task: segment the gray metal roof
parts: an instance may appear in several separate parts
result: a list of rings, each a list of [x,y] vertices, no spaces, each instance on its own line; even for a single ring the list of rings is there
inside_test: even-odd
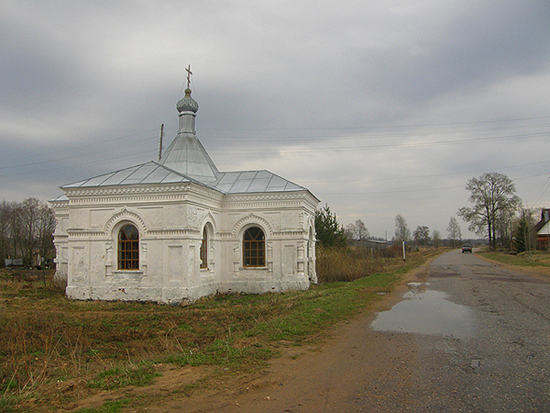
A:
[[[134,166],[124,169],[100,175],[87,179],[62,186],[61,188],[101,187],[106,186],[132,185],[137,184],[181,183],[190,181],[187,177],[157,163],[152,161],[146,163]]]
[[[213,186],[220,191],[228,194],[245,193],[283,192],[308,190],[306,188],[293,183],[277,175],[265,170],[255,171],[232,172],[220,173],[221,177]]]
[[[178,172],[156,162],[152,161],[120,170],[100,175],[87,179],[64,185],[60,188],[82,188],[147,184],[179,183],[194,182],[214,189],[226,194],[253,193],[280,192],[302,191],[307,189],[266,170],[254,171],[226,172],[218,172],[218,180],[214,182],[202,182],[197,179]]]
[[[203,182],[213,182],[217,180],[219,173],[214,163],[194,133],[184,132],[180,131],[175,138],[159,161],[159,163],[173,170]]]

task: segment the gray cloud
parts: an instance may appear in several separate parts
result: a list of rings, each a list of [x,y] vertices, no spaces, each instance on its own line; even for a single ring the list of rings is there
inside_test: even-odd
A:
[[[231,1],[225,2],[29,1],[19,0],[0,3],[0,131],[0,193],[5,200],[58,196],[58,185],[157,158],[159,125],[165,123],[165,147],[175,135],[178,121],[175,105],[183,90],[186,66],[191,63],[193,96],[200,104],[197,121],[198,135],[221,170],[268,169],[306,186],[337,213],[343,224],[362,218],[373,235],[393,235],[395,214],[403,213],[412,229],[421,224],[444,233],[449,219],[466,201],[465,180],[489,171],[505,172],[516,182],[518,193],[528,206],[549,206],[550,195],[546,189],[549,178],[550,82],[550,7],[546,1],[347,1],[327,4],[308,1],[255,2]]]

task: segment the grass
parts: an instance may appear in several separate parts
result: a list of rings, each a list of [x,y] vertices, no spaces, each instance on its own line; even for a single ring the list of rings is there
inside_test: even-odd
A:
[[[78,410],[77,413],[118,413],[122,411],[122,409],[130,403],[130,400],[126,399],[119,400],[107,402],[101,407],[96,409],[90,408],[86,408]]]
[[[224,295],[205,298],[188,307],[169,306],[150,303],[75,301],[67,300],[61,292],[44,283],[41,272],[35,276],[32,272],[18,278],[2,275],[0,279],[0,412],[47,411],[61,407],[79,394],[65,393],[55,383],[83,382],[87,393],[133,386],[148,386],[158,374],[157,365],[192,366],[208,365],[216,367],[221,371],[248,372],[262,368],[270,358],[277,356],[279,345],[299,345],[319,335],[326,329],[366,308],[379,298],[376,292],[387,291],[407,272],[438,252],[433,249],[409,255],[407,261],[391,258],[376,258],[385,265],[377,264],[379,271],[348,282],[325,282],[304,291],[257,295]],[[116,412],[123,408],[115,403],[95,410],[84,410],[80,412]],[[49,281],[53,273],[47,273]]]
[[[536,271],[544,275],[550,276],[550,253],[547,251],[539,251],[523,252],[519,254],[509,254],[497,251],[492,251],[485,249],[477,252],[482,256],[491,260],[516,267],[531,269]]]
[[[149,364],[143,364],[139,366],[132,365],[126,366],[118,366],[101,372],[87,382],[90,388],[96,388],[104,390],[110,390],[132,385],[133,386],[145,386],[151,384],[158,374],[153,366]]]

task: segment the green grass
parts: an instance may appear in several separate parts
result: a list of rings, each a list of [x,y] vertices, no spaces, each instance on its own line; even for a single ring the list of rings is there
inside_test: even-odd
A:
[[[510,265],[529,267],[537,267],[550,268],[550,253],[546,251],[541,251],[525,252],[515,255],[486,250],[483,250],[478,252],[482,256],[495,261]]]
[[[91,388],[96,388],[104,390],[111,390],[132,385],[141,387],[146,386],[152,383],[154,379],[158,374],[153,366],[149,364],[144,364],[140,366],[122,366],[116,367],[103,371],[88,381],[88,386]]]
[[[95,409],[90,408],[86,408],[78,410],[77,413],[117,413],[121,412],[123,408],[130,404],[130,400],[126,399],[120,399],[122,400],[110,401],[106,403],[99,408]]]

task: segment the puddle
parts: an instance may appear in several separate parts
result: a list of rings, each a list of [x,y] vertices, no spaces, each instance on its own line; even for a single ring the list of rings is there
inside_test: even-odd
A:
[[[466,338],[474,336],[473,311],[467,307],[456,304],[448,300],[448,294],[430,289],[428,283],[409,283],[410,291],[404,294],[403,300],[387,311],[379,313],[377,317],[371,324],[372,329],[378,331],[389,331],[454,337],[459,338]]]

